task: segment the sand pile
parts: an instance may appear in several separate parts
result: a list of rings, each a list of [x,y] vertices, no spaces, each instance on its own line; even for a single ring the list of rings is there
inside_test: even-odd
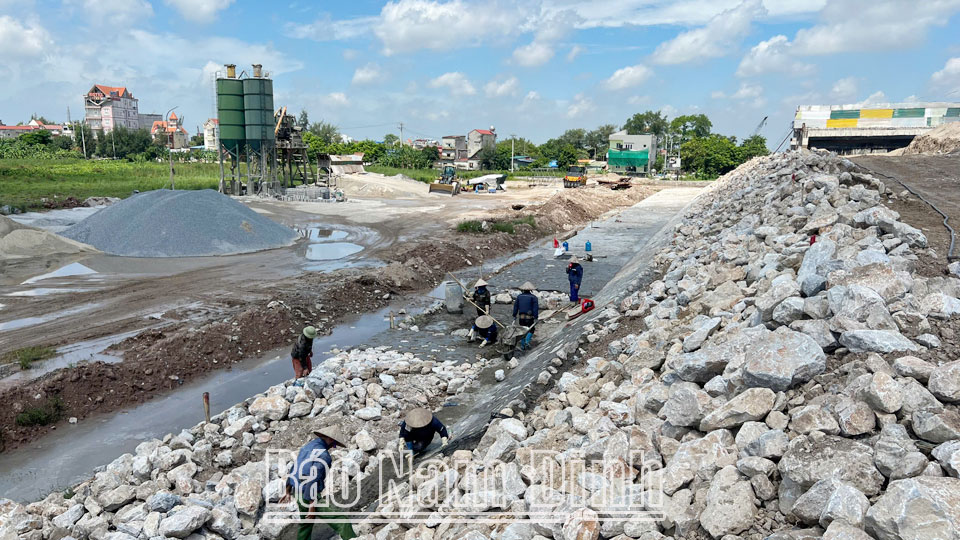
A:
[[[88,243],[104,252],[117,255],[140,257],[175,257],[224,255],[253,252],[292,244],[299,237],[295,231],[258,214],[242,204],[213,190],[187,191],[157,190],[136,195],[106,208],[64,231],[63,235],[74,240]]]
[[[0,216],[0,259],[28,258],[64,254],[72,254],[97,251],[92,247],[76,241],[65,238],[50,232],[20,224],[7,217]]]
[[[420,182],[401,174],[393,176],[385,176],[380,174],[367,172],[362,174],[348,174],[341,177],[339,181],[339,186],[348,197],[355,196],[378,198],[420,198],[428,193],[429,187],[426,183]]]
[[[923,135],[916,137],[903,151],[903,155],[916,154],[936,154],[949,153],[960,150],[960,122],[952,122],[940,126]]]

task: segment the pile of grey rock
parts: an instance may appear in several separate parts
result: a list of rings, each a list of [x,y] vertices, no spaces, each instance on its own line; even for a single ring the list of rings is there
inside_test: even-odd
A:
[[[293,526],[263,521],[265,504],[278,502],[284,489],[277,463],[278,449],[295,451],[312,438],[309,427],[321,416],[325,423],[338,424],[351,438],[347,447],[333,450],[334,457],[354,482],[375,473],[376,454],[387,446],[393,449],[402,412],[414,406],[434,407],[449,396],[465,390],[485,366],[483,362],[456,365],[422,360],[411,354],[380,348],[342,352],[323,361],[299,386],[287,381],[181,433],[141,443],[133,453],[121,456],[95,474],[93,479],[72,487],[67,493],[53,493],[41,501],[25,505],[0,498],[0,539],[56,540],[67,539],[120,540],[172,538],[245,540],[280,537]],[[341,477],[337,476],[329,483],[336,488]],[[292,504],[285,510],[296,511]]]
[[[850,161],[826,153],[790,153],[756,159],[723,178],[697,199],[659,259],[665,270],[662,278],[602,309],[556,363],[574,359],[574,368],[553,379],[549,372],[539,381],[553,386],[531,410],[492,423],[475,449],[453,453],[442,476],[410,479],[379,505],[380,517],[426,512],[431,517],[421,524],[380,523],[371,518],[356,527],[364,539],[572,540],[685,538],[799,540],[960,538],[960,361],[955,357],[950,320],[960,313],[960,278],[917,276],[918,254],[928,255],[925,236],[881,203],[892,193],[881,181],[856,169]],[[466,511],[541,515],[527,522],[455,524],[441,517]],[[606,515],[610,489],[617,500],[656,517],[644,521]],[[605,356],[585,358],[583,344],[606,344]],[[562,467],[580,460],[587,464],[579,470]],[[623,337],[623,328],[639,329]]]

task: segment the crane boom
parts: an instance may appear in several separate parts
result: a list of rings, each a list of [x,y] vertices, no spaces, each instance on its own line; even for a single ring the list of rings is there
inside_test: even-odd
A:
[[[752,131],[751,137],[756,136],[765,125],[767,123],[768,117],[769,116],[765,116],[757,126],[753,132]]]

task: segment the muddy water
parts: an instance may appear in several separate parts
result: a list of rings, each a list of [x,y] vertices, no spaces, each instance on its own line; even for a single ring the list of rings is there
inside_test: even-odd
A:
[[[68,316],[83,312],[89,311],[97,308],[99,304],[94,303],[81,305],[76,307],[42,315],[33,317],[27,317],[4,322],[0,322],[0,332],[7,331],[30,326],[51,321]]]
[[[6,497],[22,501],[36,500],[55,490],[63,489],[90,476],[93,470],[125,452],[132,452],[140,442],[178,432],[203,420],[202,393],[210,392],[211,415],[216,414],[250,397],[292,377],[292,367],[288,356],[289,348],[285,347],[248,361],[231,370],[217,373],[206,379],[185,385],[179,390],[129,410],[83,420],[78,424],[62,426],[35,443],[0,455],[0,492]],[[389,327],[389,307],[337,327],[330,336],[320,337],[314,341],[315,354],[319,356],[332,349],[356,346]]]

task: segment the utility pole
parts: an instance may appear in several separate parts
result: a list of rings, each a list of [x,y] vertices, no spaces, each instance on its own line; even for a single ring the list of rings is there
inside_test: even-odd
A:
[[[115,134],[115,127],[117,126],[114,126],[114,129],[111,130],[112,141],[113,151],[113,155],[114,159],[116,159],[116,155]]]
[[[514,156],[515,152],[515,139],[516,135],[515,134],[511,134],[511,172],[514,172],[515,170],[514,164],[515,162]]]
[[[172,161],[172,152],[174,144],[173,135],[172,133],[170,136],[170,147],[168,150],[168,156],[171,190],[175,189],[174,176],[174,171]],[[176,106],[167,111],[165,116],[166,120],[166,128],[169,134],[169,127],[170,123],[169,118],[170,114],[177,108]]]
[[[400,133],[400,145],[402,148],[404,143],[403,134],[403,127],[404,125],[401,121],[398,125]]]
[[[84,122],[81,120],[79,123],[79,127],[81,135],[82,145],[84,155],[84,159],[87,159],[87,156],[85,144],[84,129],[83,131]],[[67,107],[68,121],[69,124],[73,125],[71,119],[69,106]]]

